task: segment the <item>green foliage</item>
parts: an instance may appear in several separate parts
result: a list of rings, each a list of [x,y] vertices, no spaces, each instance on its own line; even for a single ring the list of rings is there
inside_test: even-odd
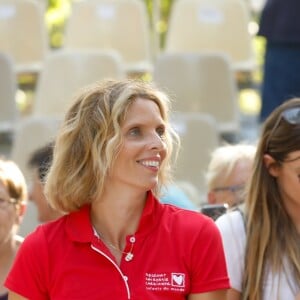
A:
[[[63,42],[63,34],[66,21],[71,11],[72,0],[48,0],[48,7],[45,15],[47,27],[49,32],[50,40],[50,46],[53,48],[58,48],[62,46]]]
[[[50,46],[53,48],[60,48],[63,44],[64,29],[65,27],[66,21],[71,13],[72,3],[79,0],[48,0],[48,5],[46,13],[46,22],[48,27],[50,38]],[[145,2],[149,16],[150,23],[150,27],[152,30],[152,37],[157,36],[159,37],[159,47],[163,49],[165,42],[165,38],[168,27],[168,22],[171,9],[174,0],[139,0]],[[253,42],[259,67],[263,65],[263,57],[265,44],[263,38],[255,37]],[[255,81],[261,81],[261,70],[255,74]],[[258,14],[252,14],[252,19],[256,22],[258,22],[259,16]],[[158,7],[159,11],[156,11]]]

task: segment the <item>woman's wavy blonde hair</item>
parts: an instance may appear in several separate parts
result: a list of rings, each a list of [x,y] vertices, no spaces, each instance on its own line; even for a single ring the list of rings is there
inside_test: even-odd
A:
[[[259,300],[263,299],[263,292],[264,282],[267,271],[284,273],[283,263],[286,258],[294,278],[296,282],[300,283],[300,236],[296,229],[296,227],[286,210],[283,201],[276,179],[270,175],[268,170],[264,163],[264,154],[268,154],[274,158],[277,163],[283,162],[289,153],[300,150],[300,124],[289,124],[282,116],[282,112],[289,108],[300,107],[300,98],[295,98],[285,102],[274,110],[265,122],[263,126],[254,162],[254,168],[249,187],[248,195],[246,201],[247,231],[247,237],[242,298],[244,300]]]
[[[166,124],[166,132],[165,139],[167,150],[167,154],[159,173],[159,183],[154,193],[158,193],[163,185],[167,184],[171,178],[171,159],[174,142],[179,142],[178,137],[169,124],[168,120],[169,108],[169,98],[163,93],[150,84],[137,80],[124,80],[120,81],[106,80],[84,88],[79,94],[66,114],[63,124],[59,131],[55,144],[52,165],[47,176],[45,187],[45,193],[50,203],[55,209],[65,212],[73,211],[101,196],[108,173],[114,163],[122,144],[121,127],[127,111],[133,101],[138,98],[148,99],[155,102],[158,106],[162,117]]]

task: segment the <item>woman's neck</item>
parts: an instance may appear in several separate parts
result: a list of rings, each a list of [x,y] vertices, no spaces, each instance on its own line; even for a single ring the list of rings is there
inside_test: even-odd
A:
[[[146,193],[135,194],[131,193],[124,193],[121,195],[113,193],[104,193],[100,200],[96,200],[92,203],[91,218],[92,223],[97,232],[99,232],[110,244],[124,246],[126,236],[136,233],[146,200]]]

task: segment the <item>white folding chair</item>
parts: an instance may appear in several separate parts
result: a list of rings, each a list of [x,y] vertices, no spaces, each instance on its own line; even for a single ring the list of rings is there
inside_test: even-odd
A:
[[[166,34],[166,43],[164,51],[168,53],[181,52],[223,52],[229,56],[235,69],[239,71],[252,71],[255,67],[255,58],[252,43],[252,39],[248,30],[248,26],[250,19],[250,12],[245,0],[176,0],[173,4],[169,20],[168,30]]]
[[[16,127],[15,134],[13,140],[10,159],[17,163],[24,175],[28,186],[30,186],[31,178],[31,171],[29,170],[28,163],[30,156],[34,151],[50,142],[54,140],[61,121],[60,119],[46,117],[27,117],[21,120]],[[34,204],[30,202],[27,207],[25,215],[19,230],[19,234],[25,237],[29,233],[34,230],[38,223],[36,208]]]
[[[48,35],[44,19],[44,9],[37,1],[29,0],[0,0],[0,51],[5,52],[12,56],[16,67],[15,68],[17,73],[28,72],[39,72],[42,66],[43,61],[48,51]]]
[[[0,52],[0,133],[13,133],[15,125],[18,119],[19,115],[15,100],[17,89],[17,79],[14,70],[14,64],[12,58],[8,55]]]
[[[73,99],[73,95],[81,88],[97,81],[108,78],[121,79],[126,76],[122,66],[122,62],[120,56],[116,53],[112,51],[83,51],[59,51],[48,56],[45,61],[44,66],[37,81],[36,92],[32,109],[32,115],[63,116]]]
[[[162,54],[154,64],[153,80],[158,86],[164,90],[174,98],[173,110],[181,112],[198,112],[210,114],[217,121],[219,132],[223,134],[236,134],[240,128],[240,120],[238,100],[238,90],[234,75],[229,59],[224,55],[220,53],[210,54],[180,53],[170,54]]]
[[[40,147],[45,145],[54,139],[58,130],[61,121],[62,120],[58,118],[48,117],[43,116],[43,117],[30,116],[23,119],[18,122],[15,132],[12,144],[11,155],[11,159],[17,163],[24,175],[27,182],[30,182],[30,172],[28,168],[28,161],[31,153]]]
[[[73,3],[72,11],[66,25],[64,45],[65,49],[89,49],[112,50],[118,51],[122,57],[122,59],[128,72],[147,72],[152,70],[152,52],[150,44],[150,26],[145,4],[139,0],[93,0],[89,1],[84,1]]]
[[[172,124],[179,135],[181,140],[181,146],[177,161],[174,166],[175,181],[191,182],[196,187],[200,195],[203,195],[205,190],[205,179],[204,175],[208,165],[211,151],[219,145],[220,139],[216,122],[212,116],[206,114],[196,113],[174,113],[172,117]]]

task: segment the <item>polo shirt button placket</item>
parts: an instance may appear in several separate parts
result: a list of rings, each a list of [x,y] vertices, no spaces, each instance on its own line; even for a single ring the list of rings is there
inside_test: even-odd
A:
[[[133,251],[133,247],[136,240],[137,239],[133,236],[132,235],[129,239],[130,244],[131,242],[131,247],[129,251],[126,255],[125,257],[125,261],[129,262],[130,261],[132,260],[134,256],[132,252]]]

